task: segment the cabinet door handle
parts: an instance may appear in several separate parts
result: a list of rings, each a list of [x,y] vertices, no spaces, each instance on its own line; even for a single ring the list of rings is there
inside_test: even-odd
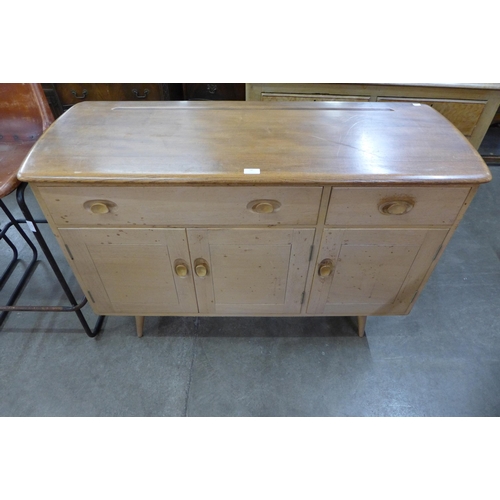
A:
[[[143,99],[147,98],[148,93],[149,95],[149,91],[148,89],[144,89],[144,95],[139,95],[139,91],[136,89],[132,89],[132,93],[134,94],[137,99]]]
[[[272,213],[276,211],[281,207],[281,203],[276,200],[255,200],[250,202],[247,206],[252,212],[260,214],[267,214]]]
[[[402,215],[407,213],[411,211],[414,205],[414,202],[405,200],[392,200],[379,204],[379,210],[382,214],[387,215]]]
[[[83,89],[82,94],[81,96],[78,96],[75,90],[71,90],[71,94],[77,99],[85,99],[87,96],[87,90],[85,89]]]
[[[318,275],[322,277],[327,277],[331,275],[333,271],[334,265],[333,267],[333,262],[329,259],[325,259],[319,264]]]
[[[208,268],[206,264],[204,263],[200,263],[195,266],[195,271],[198,277],[205,277],[208,273]]]
[[[184,263],[180,263],[175,266],[175,271],[176,273],[179,277],[183,277],[187,276],[188,272],[188,268]]]

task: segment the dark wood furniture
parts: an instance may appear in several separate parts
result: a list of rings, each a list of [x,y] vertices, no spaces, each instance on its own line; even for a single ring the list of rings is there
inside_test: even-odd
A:
[[[195,100],[245,100],[245,83],[239,83],[46,83],[42,86],[54,116],[58,117],[65,111],[78,102],[91,101],[139,101],[144,102],[148,101]]]
[[[245,100],[245,83],[182,83],[184,100]]]

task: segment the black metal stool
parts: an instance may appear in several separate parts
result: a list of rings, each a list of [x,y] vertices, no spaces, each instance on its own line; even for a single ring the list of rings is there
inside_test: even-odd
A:
[[[8,220],[0,230],[0,242],[5,242],[12,250],[12,258],[0,277],[0,290],[6,285],[20,259],[19,250],[6,233],[13,228],[17,231],[31,251],[31,260],[22,274],[5,305],[0,306],[0,327],[10,311],[66,312],[75,312],[89,338],[94,337],[100,332],[105,316],[98,316],[93,330],[88,324],[81,310],[87,302],[86,297],[78,303],[60,269],[39,229],[38,224],[47,222],[46,220],[34,219],[26,203],[24,194],[27,184],[17,180],[17,172],[32,146],[53,120],[53,117],[40,84],[0,84],[0,208]],[[37,249],[23,228],[24,223],[29,227],[67,297],[71,306],[24,306],[15,304],[39,262]],[[2,199],[16,190],[16,201],[25,219],[16,219]]]

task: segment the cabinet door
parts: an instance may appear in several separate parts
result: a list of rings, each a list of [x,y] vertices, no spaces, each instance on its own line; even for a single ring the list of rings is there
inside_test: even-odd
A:
[[[152,315],[191,313],[198,312],[192,274],[189,264],[189,255],[185,229],[118,229],[114,228],[78,229],[59,229],[66,246],[74,268],[81,284],[88,297],[94,311],[101,314]]]
[[[433,261],[437,255],[448,230],[441,229],[325,229],[316,267],[307,312],[314,314],[372,315],[395,314],[406,314]]]
[[[300,313],[315,229],[280,229],[187,229],[197,296],[200,313],[247,315],[258,314],[296,314]]]

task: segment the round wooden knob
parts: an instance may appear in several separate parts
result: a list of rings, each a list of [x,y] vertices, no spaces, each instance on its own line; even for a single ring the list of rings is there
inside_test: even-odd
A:
[[[205,264],[199,264],[195,266],[195,271],[198,277],[205,277],[207,274],[208,270]]]
[[[179,264],[175,267],[175,271],[178,276],[183,277],[187,275],[188,274],[188,270],[185,264]]]
[[[252,208],[254,212],[261,213],[271,213],[274,211],[274,207],[271,203],[267,202],[260,202],[255,205]]]
[[[407,213],[415,206],[411,202],[403,200],[394,200],[396,201],[391,201],[383,203],[379,206],[379,211],[386,215],[402,215]]]
[[[330,276],[333,270],[333,263],[328,260],[321,263],[320,262],[319,271],[319,275],[322,277],[326,277]]]
[[[102,202],[95,202],[91,204],[89,208],[92,213],[97,214],[104,214],[109,212],[110,211],[109,206]]]

